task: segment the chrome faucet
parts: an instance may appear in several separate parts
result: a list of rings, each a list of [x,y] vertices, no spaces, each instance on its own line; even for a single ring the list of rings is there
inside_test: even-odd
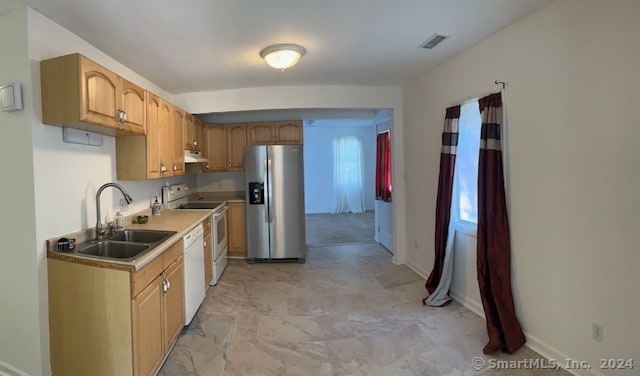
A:
[[[95,231],[97,240],[102,240],[107,231],[103,226],[101,220],[100,196],[103,190],[109,187],[114,187],[121,191],[127,204],[130,204],[133,200],[129,194],[125,192],[123,187],[116,183],[108,183],[101,186],[98,190],[96,196],[96,205],[97,221]]]

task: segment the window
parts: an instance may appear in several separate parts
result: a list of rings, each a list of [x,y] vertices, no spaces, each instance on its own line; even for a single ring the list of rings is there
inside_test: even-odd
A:
[[[376,160],[376,177],[375,194],[376,200],[381,200],[387,202],[391,202],[391,192],[392,188],[391,181],[391,171],[390,148],[390,132],[386,131],[377,135]]]
[[[335,196],[334,209],[333,213],[349,213],[347,212],[359,213],[364,212],[364,192],[363,188],[364,172],[364,164],[363,157],[362,142],[359,138],[352,136],[347,136],[334,139],[334,186]]]
[[[454,217],[452,219],[456,221],[462,221],[477,224],[477,197],[478,165],[481,125],[481,118],[479,110],[478,100],[468,103],[461,106],[459,125],[458,143],[456,155],[456,164],[454,176],[454,192],[452,213]]]

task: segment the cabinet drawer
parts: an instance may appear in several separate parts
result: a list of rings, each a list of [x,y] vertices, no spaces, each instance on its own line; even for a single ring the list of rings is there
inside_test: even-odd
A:
[[[180,240],[175,243],[168,249],[164,252],[162,256],[163,262],[163,270],[173,263],[177,258],[183,254],[183,242]]]
[[[147,286],[159,275],[161,274],[164,269],[163,262],[163,257],[158,257],[149,264],[142,268],[142,269],[131,274],[131,294],[132,298],[135,297]]]

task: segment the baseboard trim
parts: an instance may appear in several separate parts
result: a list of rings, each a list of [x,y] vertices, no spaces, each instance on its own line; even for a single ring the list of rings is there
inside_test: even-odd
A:
[[[430,273],[427,271],[421,268],[420,266],[410,259],[406,258],[407,259],[403,260],[406,265],[411,269],[422,277],[426,280],[428,277]]]
[[[563,366],[567,359],[574,359],[546,343],[535,336],[525,331],[524,332],[527,341],[525,346],[548,359],[555,359],[560,367],[569,373],[576,376],[605,376],[604,374],[592,368],[591,370],[583,370],[565,369]],[[485,319],[484,310],[481,303],[467,297],[459,294],[452,290],[450,292],[450,297],[484,319]]]
[[[29,376],[28,374],[9,364],[0,360],[0,376]]]

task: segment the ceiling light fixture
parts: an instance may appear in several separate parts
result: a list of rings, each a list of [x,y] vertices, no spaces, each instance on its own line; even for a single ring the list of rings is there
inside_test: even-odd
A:
[[[267,64],[274,68],[284,70],[297,64],[297,63],[306,52],[305,48],[299,45],[293,44],[275,44],[277,45],[272,45],[265,48],[260,52],[260,56],[267,62]]]

